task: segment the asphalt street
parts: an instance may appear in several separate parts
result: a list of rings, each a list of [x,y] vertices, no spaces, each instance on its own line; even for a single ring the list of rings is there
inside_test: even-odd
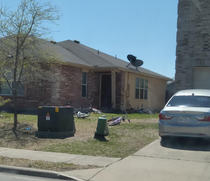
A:
[[[17,174],[1,173],[0,174],[0,180],[3,181],[41,181],[39,180],[44,181],[64,181],[60,179],[45,178],[41,177],[35,177],[23,175]]]

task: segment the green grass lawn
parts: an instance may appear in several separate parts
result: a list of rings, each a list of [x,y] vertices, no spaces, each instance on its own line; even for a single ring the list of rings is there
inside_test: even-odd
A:
[[[85,119],[79,119],[75,117],[76,132],[74,136],[69,138],[63,139],[44,139],[36,138],[34,134],[37,129],[37,115],[18,115],[18,139],[9,131],[12,127],[13,123],[13,114],[4,113],[0,118],[0,146],[4,147],[8,147],[25,149],[36,150],[65,153],[76,154],[90,155],[97,156],[118,157],[123,158],[130,155],[134,153],[148,144],[154,140],[158,138],[158,114],[154,114],[150,115],[146,114],[128,114],[128,118],[132,121],[129,123],[126,118],[125,122],[122,121],[120,125],[113,126],[109,126],[109,134],[110,135],[106,136],[107,141],[101,141],[94,139],[94,135],[97,125],[98,117],[102,115],[98,114],[91,114],[91,116]],[[123,116],[123,114],[107,114],[105,113],[107,120],[113,117],[119,116]],[[27,131],[23,128],[31,126],[32,130]]]

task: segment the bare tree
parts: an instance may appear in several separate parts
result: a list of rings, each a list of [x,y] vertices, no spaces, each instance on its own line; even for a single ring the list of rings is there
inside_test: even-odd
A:
[[[16,11],[10,11],[4,7],[0,7],[0,81],[8,86],[13,96],[14,106],[14,121],[13,132],[15,133],[17,126],[17,97],[19,88],[21,84],[25,84],[30,82],[34,83],[41,79],[49,79],[54,77],[55,73],[55,66],[59,58],[49,47],[44,39],[51,32],[49,27],[47,28],[46,24],[53,23],[57,20],[59,20],[59,10],[56,6],[52,6],[50,3],[45,3],[37,2],[34,0],[22,0]]]

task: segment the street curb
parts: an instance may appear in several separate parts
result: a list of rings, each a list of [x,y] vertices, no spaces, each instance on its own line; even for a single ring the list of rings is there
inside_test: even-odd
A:
[[[0,172],[4,172],[14,174],[18,174],[32,176],[48,178],[60,179],[74,181],[84,181],[75,177],[69,176],[68,176],[64,174],[60,174],[59,172],[44,170],[35,169],[22,167],[18,167],[8,166],[0,165]]]

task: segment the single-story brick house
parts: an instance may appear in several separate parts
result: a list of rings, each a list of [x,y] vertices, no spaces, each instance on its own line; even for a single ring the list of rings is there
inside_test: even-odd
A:
[[[19,108],[36,108],[40,106],[52,105],[57,106],[64,106],[68,105],[77,108],[85,108],[91,106],[97,108],[109,108],[111,107],[124,110],[125,109],[133,108],[136,109],[142,107],[153,110],[158,110],[162,109],[165,103],[165,94],[167,82],[171,79],[146,69],[139,67],[137,72],[135,67],[131,66],[127,67],[128,62],[122,60],[86,46],[77,41],[66,40],[61,42],[50,42],[46,41],[47,45],[52,47],[56,53],[58,53],[61,58],[62,62],[59,67],[60,76],[64,78],[60,81],[46,84],[40,90],[33,87],[25,85],[25,86],[22,90],[22,94],[18,96]],[[6,98],[10,98],[10,91],[5,95],[1,88],[0,91],[0,95]]]

